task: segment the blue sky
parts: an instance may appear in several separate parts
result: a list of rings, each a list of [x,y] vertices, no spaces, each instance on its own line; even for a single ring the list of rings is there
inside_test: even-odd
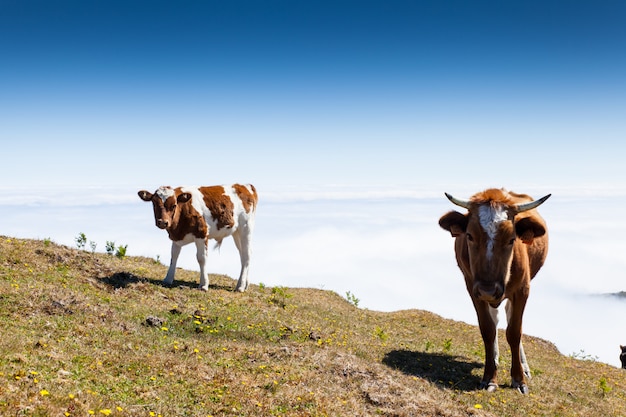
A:
[[[0,168],[6,186],[118,185],[203,184],[237,181],[255,182],[265,189],[297,184],[412,185],[467,182],[481,187],[502,186],[567,185],[571,183],[622,184],[626,178],[621,167],[626,129],[626,25],[626,5],[618,1],[530,1],[526,2],[406,1],[342,1],[322,2],[266,1],[132,1],[3,1],[0,5],[0,92],[0,138],[5,146],[5,160]]]

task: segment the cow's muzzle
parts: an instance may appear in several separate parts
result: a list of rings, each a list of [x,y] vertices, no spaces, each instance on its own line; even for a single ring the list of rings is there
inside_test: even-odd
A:
[[[156,222],[156,226],[161,229],[165,229],[169,226],[169,222],[165,220],[161,219],[157,219]]]
[[[495,282],[487,281],[489,282],[479,281],[474,284],[473,291],[474,297],[482,301],[485,301],[491,304],[499,304],[502,300],[504,296],[504,286],[499,282]]]

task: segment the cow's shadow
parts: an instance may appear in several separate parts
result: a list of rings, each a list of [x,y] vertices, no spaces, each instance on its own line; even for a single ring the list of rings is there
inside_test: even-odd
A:
[[[139,276],[129,272],[117,272],[111,275],[97,278],[98,281],[114,289],[123,289],[136,284],[145,283],[166,288],[181,288],[198,289],[198,283],[194,282],[179,280],[175,280],[172,285],[165,285],[162,279],[157,279]],[[226,285],[222,285],[215,283],[209,285],[209,289],[218,289],[228,291],[233,291],[233,287]]]
[[[133,285],[141,283],[147,283],[153,285],[158,285],[162,286],[162,280],[153,279],[141,276],[139,276],[129,272],[117,272],[111,275],[102,277],[95,278],[100,282],[113,289],[122,289],[127,288]]]
[[[480,377],[472,374],[472,370],[483,367],[482,363],[468,361],[461,357],[440,353],[433,353],[404,350],[394,350],[387,353],[383,359],[383,364],[409,375],[425,379],[442,388],[449,388],[467,391],[475,390],[478,386],[480,382]]]

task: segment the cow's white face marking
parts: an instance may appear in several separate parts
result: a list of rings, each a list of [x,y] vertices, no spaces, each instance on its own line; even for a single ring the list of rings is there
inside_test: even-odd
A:
[[[162,186],[156,191],[157,197],[158,195],[160,199],[161,198],[164,203],[167,199],[168,198],[175,195],[174,190],[170,187]]]
[[[494,206],[490,205],[481,205],[479,208],[479,219],[481,225],[487,234],[488,238],[486,255],[489,260],[492,258],[493,252],[493,247],[498,228],[500,223],[508,219],[508,215],[503,206],[498,204]]]

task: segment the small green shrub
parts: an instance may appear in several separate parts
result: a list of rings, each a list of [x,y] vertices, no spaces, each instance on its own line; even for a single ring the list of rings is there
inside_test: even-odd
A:
[[[578,352],[576,352],[569,355],[572,358],[580,360],[584,360],[596,362],[600,359],[596,356],[588,354],[583,350],[582,349]]]
[[[106,252],[107,254],[112,255],[115,251],[115,242],[113,241],[106,241],[106,247],[105,245]]]
[[[87,239],[85,234],[81,232],[75,239],[75,242],[78,249],[84,249],[87,242]]]
[[[274,304],[284,308],[287,306],[287,299],[291,298],[293,294],[289,294],[286,287],[279,286],[272,288],[272,292],[268,300],[269,304]]]
[[[349,291],[347,291],[346,294],[346,298],[350,304],[355,305],[353,306],[358,307],[358,305],[360,301],[361,300],[354,295],[354,294]]]
[[[124,259],[126,256],[127,249],[128,245],[123,245],[118,246],[116,251],[115,256],[119,258],[120,259]]]
[[[600,378],[599,383],[599,387],[601,396],[605,396],[611,392],[613,388],[609,386],[606,377],[604,377],[604,376]]]
[[[374,334],[381,342],[385,343],[388,339],[389,336],[388,335],[383,328],[382,328],[378,326],[375,329]]]
[[[424,351],[426,352],[432,349],[433,345],[432,341],[428,340],[426,340],[424,346]]]

